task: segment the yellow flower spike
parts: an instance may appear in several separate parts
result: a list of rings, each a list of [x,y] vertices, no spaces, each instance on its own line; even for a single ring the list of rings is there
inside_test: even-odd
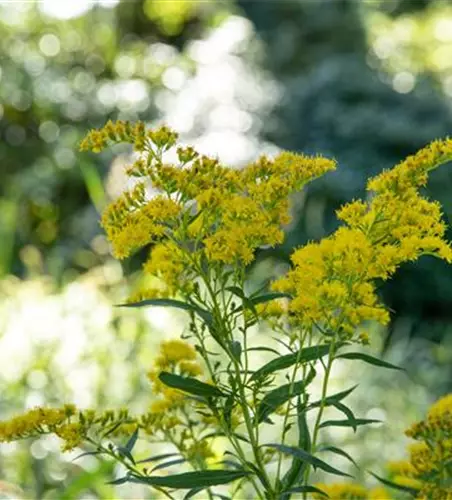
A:
[[[190,274],[187,275],[187,266],[182,252],[178,246],[171,240],[156,244],[151,250],[150,255],[143,268],[146,273],[161,278],[170,295],[174,295],[179,290],[184,288],[184,286],[191,286]]]
[[[165,357],[170,363],[177,363],[181,361],[191,361],[196,359],[196,352],[194,348],[188,343],[181,340],[171,340],[162,342],[160,349],[161,355]]]
[[[418,187],[425,185],[427,178],[426,176],[428,172],[449,161],[452,159],[452,140],[448,138],[447,139],[434,141],[414,155],[410,156],[391,170],[386,171],[372,179],[368,183],[367,189],[379,193],[390,191],[401,193],[406,192],[409,188]]]
[[[62,451],[69,451],[75,448],[81,444],[86,436],[84,431],[84,427],[79,423],[71,423],[60,426],[56,429],[55,434],[62,439],[64,443],[62,447]]]

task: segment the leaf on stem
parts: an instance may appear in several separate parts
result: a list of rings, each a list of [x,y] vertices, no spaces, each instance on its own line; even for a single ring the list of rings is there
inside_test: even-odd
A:
[[[406,492],[410,494],[414,497],[417,498],[419,491],[414,488],[402,485],[397,484],[389,480],[385,479],[370,471],[368,471],[370,474],[383,484],[391,488],[396,489],[400,491]]]
[[[178,465],[186,462],[186,459],[184,458],[178,458],[180,459],[175,459],[170,461],[159,464],[152,468],[151,473],[155,471],[169,467],[174,465]]]
[[[259,424],[263,421],[280,406],[285,403],[293,397],[304,393],[307,384],[306,381],[297,381],[299,382],[285,384],[267,393],[257,407],[256,417]]]
[[[404,370],[404,368],[394,365],[372,356],[364,353],[356,352],[347,352],[349,353],[344,353],[337,356],[336,359],[360,360],[372,365],[375,366],[398,370]]]
[[[213,324],[213,318],[210,312],[194,304],[189,303],[174,299],[162,298],[156,298],[154,299],[147,299],[142,301],[130,303],[119,304],[118,307],[138,308],[142,307],[151,306],[168,307],[172,307],[191,312],[195,313],[203,319],[207,325],[212,326]]]
[[[273,443],[261,445],[264,446],[274,448],[278,450],[283,453],[298,457],[302,460],[307,462],[313,466],[313,467],[321,469],[326,472],[333,474],[343,476],[354,477],[337,469],[302,449],[295,447]]]
[[[351,427],[355,429],[359,426],[365,425],[373,423],[381,423],[381,420],[371,419],[363,419],[360,418],[352,420],[350,419],[344,420],[332,420],[324,421],[319,427],[321,428],[334,426],[339,427]]]
[[[229,483],[247,476],[251,473],[243,470],[236,470],[232,471],[224,470],[205,470],[185,473],[168,476],[142,477],[134,475],[128,479],[129,481],[153,486],[183,489],[204,488]]]
[[[127,442],[125,446],[125,450],[126,449],[130,452],[132,452],[135,445],[137,441],[139,431],[137,427]]]
[[[346,452],[340,448],[332,446],[327,446],[318,448],[319,453],[320,452],[324,452],[328,451],[336,454],[342,456],[351,462],[355,467],[359,469],[359,468],[355,460]]]
[[[88,451],[90,452],[85,452],[75,457],[72,461],[78,460],[79,459],[85,456],[91,456],[98,455],[104,453],[103,451]]]
[[[121,446],[117,446],[116,449],[116,450],[120,456],[127,458],[131,462],[134,464],[136,463],[130,451],[125,447]]]
[[[337,393],[330,396],[327,396],[324,400],[324,404],[325,406],[329,406],[334,405],[334,404],[339,402],[344,399],[355,390],[358,386],[358,384],[349,389]],[[319,400],[312,403],[308,406],[311,408],[319,407],[323,401]]]
[[[144,463],[148,463],[165,459],[166,458],[168,458],[180,455],[180,453],[164,453],[166,454],[162,454],[154,456],[149,457],[136,462],[138,463],[136,464]]]
[[[254,305],[265,303],[279,298],[293,298],[291,297],[293,296],[288,293],[284,292],[268,292],[270,293],[263,294],[256,297],[250,297],[250,299]]]
[[[239,341],[235,341],[235,340],[230,343],[230,349],[231,353],[238,363],[242,362],[241,361],[242,346],[241,345]]]
[[[227,395],[214,386],[205,383],[190,377],[185,377],[167,372],[163,371],[159,375],[160,381],[166,385],[172,388],[178,389],[184,392],[205,398],[212,397],[226,397]]]
[[[301,398],[298,396],[297,405],[298,442],[298,447],[303,450],[309,453],[311,450],[311,441],[309,429],[306,419],[306,410],[302,403]],[[283,489],[285,490],[301,480],[305,471],[308,462],[302,460],[298,457],[294,456],[290,467],[287,471],[282,480]]]
[[[251,376],[250,380],[256,380],[261,379],[275,372],[289,367],[297,363],[305,363],[317,360],[329,353],[330,346],[327,344],[304,348],[295,353],[284,355],[267,363],[258,370]]]

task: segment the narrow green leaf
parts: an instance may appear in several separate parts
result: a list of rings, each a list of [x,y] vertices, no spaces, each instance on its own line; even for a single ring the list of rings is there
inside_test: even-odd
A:
[[[244,297],[246,296],[241,297],[243,301],[243,305],[254,313],[255,316],[257,316],[257,312],[255,308],[256,305],[268,302],[275,299],[282,298],[291,298],[290,294],[282,292],[271,292],[257,296],[256,296]],[[243,310],[243,306],[238,306],[234,312],[239,312]]]
[[[333,426],[340,427],[356,427],[373,423],[381,423],[381,420],[371,419],[363,419],[359,418],[354,420],[329,420],[322,423],[319,427],[321,428]]]
[[[137,428],[129,439],[125,446],[126,449],[130,452],[132,452],[135,445],[137,441],[138,437],[139,430]]]
[[[254,472],[263,486],[265,490],[270,490],[271,486],[267,478],[262,472],[260,468],[256,466],[253,462],[249,461],[245,461],[246,465]]]
[[[130,303],[119,304],[118,307],[137,308],[149,306],[168,307],[172,307],[191,312],[198,314],[210,327],[213,323],[213,319],[210,312],[205,310],[198,306],[178,300],[174,299],[158,298],[153,299],[147,299],[142,301]]]
[[[242,299],[246,297],[243,290],[240,287],[236,286],[229,286],[225,288],[228,292],[229,291],[235,295]]]
[[[260,423],[264,420],[280,406],[285,403],[293,397],[304,393],[306,385],[306,381],[299,381],[292,384],[288,383],[273,390],[266,394],[258,406],[256,414],[257,421]]]
[[[186,462],[186,459],[184,458],[180,458],[178,459],[177,459],[162,463],[157,465],[152,468],[151,473],[155,471],[169,467],[174,465],[178,465]]]
[[[106,438],[107,436],[111,434],[116,430],[122,425],[125,423],[128,423],[125,421],[121,421],[117,422],[102,435],[102,438]]]
[[[355,433],[357,429],[356,421],[356,418],[354,414],[351,409],[344,404],[338,401],[334,401],[333,400],[332,405],[333,406],[340,411],[346,416],[348,421],[350,422],[350,425],[353,429]]]
[[[279,356],[280,356],[280,353],[274,349],[267,347],[252,347],[247,349],[246,348],[246,352],[256,351],[269,352],[270,352]]]
[[[298,447],[306,452],[310,453],[311,449],[311,441],[309,429],[306,419],[306,410],[303,405],[299,396],[298,398],[297,405],[298,442]],[[282,480],[282,486],[284,490],[286,490],[301,480],[305,471],[308,462],[302,460],[298,457],[294,456],[290,467],[287,471]]]
[[[122,477],[112,481],[108,481],[107,484],[115,485],[119,485],[124,484],[130,481],[130,476],[126,476]]]
[[[229,430],[230,428],[231,430],[231,420],[232,412],[234,405],[234,398],[231,394],[226,400],[225,405],[223,412],[224,419]]]
[[[345,353],[337,356],[336,359],[360,360],[372,365],[385,368],[399,370],[404,370],[403,368],[389,363],[367,354],[362,353],[358,352],[348,352],[350,353]]]
[[[206,398],[207,397],[226,397],[227,395],[215,387],[190,377],[185,377],[167,372],[164,371],[160,373],[159,378],[161,382],[168,386],[182,391],[187,393]]]
[[[237,360],[240,364],[241,360],[242,347],[239,341],[232,341],[230,344],[230,349],[232,354],[236,360]]]
[[[293,297],[289,294],[284,292],[268,292],[270,293],[263,294],[259,296],[250,298],[251,302],[255,305],[264,303],[280,298],[289,298]]]
[[[399,485],[389,480],[383,478],[370,471],[368,471],[370,474],[383,484],[391,488],[411,494],[413,497],[417,497],[419,491],[414,488],[409,487],[407,486]]]
[[[204,471],[200,471],[190,472],[168,476],[141,477],[133,476],[133,482],[155,486],[182,489],[204,488],[228,483],[243,478],[250,473],[246,471],[210,470],[206,470]]]
[[[348,453],[341,449],[337,447],[331,446],[326,446],[318,449],[319,452],[324,452],[328,451],[334,453],[343,457],[350,461],[355,467],[359,469],[359,467],[356,462]]]
[[[135,463],[135,462],[134,458],[131,453],[127,448],[121,446],[118,446],[117,445],[116,450],[121,456],[126,458],[132,462],[134,465]]]
[[[244,305],[245,308],[251,310],[255,317],[257,317],[257,312],[255,306],[251,300],[247,297],[242,289],[236,286],[230,286],[226,288],[226,289],[241,299],[243,305],[238,307],[233,311],[235,313],[240,312],[243,308]]]
[[[79,455],[72,460],[73,461],[77,460],[85,456],[92,456],[99,455],[105,452],[99,451],[91,451],[89,452],[85,452]]]
[[[358,386],[358,384],[349,389],[339,392],[325,398],[324,403],[325,406],[330,406],[337,402],[339,402],[344,399],[355,390]],[[308,406],[311,408],[318,407],[321,405],[321,400],[319,400],[312,403]]]
[[[306,485],[308,486],[301,486],[292,488],[281,493],[280,498],[282,500],[286,500],[290,494],[297,493],[315,493],[323,496],[326,498],[330,498],[329,495],[324,492],[318,488],[310,485]]]
[[[148,458],[137,461],[138,465],[140,463],[148,463],[165,459],[166,458],[168,458],[180,455],[180,453],[164,453],[166,454],[155,455],[157,456],[152,456]]]
[[[314,346],[305,348],[295,353],[284,355],[267,363],[254,373],[250,379],[251,380],[256,380],[261,379],[275,372],[289,367],[297,363],[305,363],[317,360],[328,354],[330,347],[327,343],[324,345]]]
[[[277,449],[283,453],[292,455],[297,457],[307,462],[313,466],[317,468],[321,469],[329,473],[342,476],[352,477],[352,476],[337,469],[331,466],[325,462],[305,451],[299,448],[283,445],[273,443],[262,445],[263,446],[269,447]]]

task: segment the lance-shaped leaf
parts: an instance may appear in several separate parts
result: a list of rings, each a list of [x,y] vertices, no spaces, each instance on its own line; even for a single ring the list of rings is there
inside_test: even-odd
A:
[[[408,493],[414,497],[415,498],[417,498],[419,491],[412,487],[404,486],[405,485],[400,485],[389,480],[385,479],[370,471],[368,471],[370,474],[383,484],[389,487],[397,490],[400,491]]]
[[[344,353],[337,356],[336,359],[360,360],[372,365],[385,368],[399,370],[404,370],[403,368],[389,363],[377,358],[367,354],[358,352],[347,352],[349,353]]]
[[[242,347],[239,341],[232,341],[229,346],[230,350],[230,351],[233,356],[237,361],[239,364],[241,361]]]
[[[344,399],[355,390],[358,386],[357,384],[349,389],[339,392],[329,396],[326,396],[324,400],[324,406],[330,406],[340,402],[340,401]],[[319,400],[314,402],[309,405],[310,408],[320,407],[322,402],[323,401]]]
[[[108,480],[107,484],[115,485],[119,485],[124,484],[130,481],[130,476],[125,476],[115,480],[109,481]]]
[[[115,448],[119,455],[126,458],[132,462],[134,464],[136,463],[134,458],[131,453],[128,449],[122,446],[118,446]]]
[[[255,296],[251,295],[250,297],[243,297],[243,302],[245,307],[253,311],[254,314],[257,315],[255,308],[256,305],[261,304],[280,298],[291,298],[290,294],[283,292],[270,292],[261,295]],[[240,312],[244,307],[240,306],[233,312]]]
[[[253,303],[249,298],[245,296],[244,291],[240,288],[236,286],[230,286],[225,289],[229,291],[241,299],[242,303],[245,308],[251,310],[255,316],[257,316],[257,312]],[[240,307],[235,308],[234,312],[238,312],[242,310],[242,306],[238,306]]]
[[[223,412],[223,417],[228,429],[231,429],[232,415],[233,408],[235,403],[234,398],[231,394],[226,400]]]
[[[143,477],[133,476],[128,481],[144,484],[152,486],[182,489],[203,488],[219,485],[226,484],[236,480],[241,479],[249,475],[249,472],[242,470],[236,470],[232,471],[224,470],[205,470],[185,473],[168,476]]]
[[[157,465],[152,468],[151,473],[158,470],[173,466],[174,465],[179,465],[186,462],[186,458],[177,458],[179,459],[169,460],[171,461],[161,463]]]
[[[213,324],[213,319],[211,313],[194,304],[189,303],[174,299],[162,298],[157,298],[153,299],[146,299],[142,301],[130,303],[119,304],[119,307],[137,308],[149,306],[170,307],[176,308],[197,314],[199,316],[210,326]]]
[[[205,383],[190,377],[185,377],[167,372],[164,371],[159,374],[160,381],[166,385],[172,388],[178,389],[184,392],[205,398],[212,397],[226,397],[227,395],[214,386]]]
[[[298,396],[297,405],[298,442],[298,447],[309,453],[311,450],[311,441],[309,429],[306,419],[306,410],[301,401],[302,399]],[[284,490],[286,490],[301,480],[306,469],[307,463],[298,457],[294,456],[290,467],[287,471],[282,480],[282,486]]]
[[[305,451],[299,448],[290,446],[273,443],[262,445],[262,446],[274,448],[278,450],[283,453],[295,456],[317,468],[321,469],[326,472],[333,474],[343,476],[354,477],[337,469],[327,463]]]
[[[85,452],[75,457],[72,461],[78,460],[79,459],[85,456],[92,456],[99,455],[105,453],[104,451],[88,451],[90,452]]]
[[[319,448],[318,449],[319,452],[324,452],[328,451],[334,453],[343,457],[350,461],[356,468],[359,468],[355,460],[346,452],[340,448],[332,446],[323,446]]]
[[[133,433],[127,442],[125,446],[125,450],[126,449],[130,452],[132,452],[135,445],[137,441],[139,432],[138,427]]]
[[[288,293],[284,292],[271,292],[257,296],[251,296],[250,299],[254,305],[265,303],[279,298],[289,298],[293,297]]]
[[[141,463],[149,463],[165,459],[166,458],[170,458],[176,456],[180,456],[180,453],[164,453],[166,454],[161,454],[149,457],[136,462],[136,463],[140,464]]]
[[[257,420],[259,423],[264,420],[280,406],[285,403],[293,397],[304,393],[307,384],[306,381],[299,381],[292,384],[290,383],[283,385],[273,390],[266,394],[258,406],[256,416]]]
[[[305,363],[317,360],[329,353],[330,346],[326,344],[324,345],[314,346],[305,348],[295,353],[284,355],[267,363],[254,373],[250,379],[251,380],[256,380],[261,379],[275,372],[289,367],[297,363]]]
[[[381,423],[381,420],[371,419],[365,419],[360,418],[352,420],[350,419],[344,420],[328,420],[323,422],[319,427],[321,428],[334,426],[339,427],[350,427],[355,429],[359,426],[366,425],[373,423]]]
[[[354,414],[350,408],[344,404],[338,401],[333,401],[332,404],[335,408],[342,412],[347,418],[347,419],[350,423],[350,427],[352,427],[355,433],[357,429],[356,420],[356,418]]]

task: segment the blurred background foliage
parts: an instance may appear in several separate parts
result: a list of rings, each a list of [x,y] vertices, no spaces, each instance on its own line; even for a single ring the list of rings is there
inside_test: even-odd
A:
[[[71,399],[82,406],[130,406],[139,410],[149,399],[144,373],[151,362],[154,346],[165,335],[176,335],[182,326],[170,315],[136,316],[114,308],[140,280],[140,255],[121,266],[110,258],[108,245],[99,225],[99,215],[106,203],[127,186],[122,170],[129,153],[120,147],[99,156],[78,153],[78,143],[87,130],[111,119],[144,120],[150,124],[165,122],[181,133],[181,140],[238,167],[264,153],[273,154],[281,148],[333,156],[339,161],[338,171],[316,182],[294,200],[294,223],[287,228],[288,240],[281,248],[262,252],[250,273],[257,281],[283,270],[293,247],[330,233],[337,225],[333,212],[342,203],[364,194],[365,179],[391,166],[435,138],[447,136],[452,128],[452,9],[450,2],[437,0],[317,0],[286,0],[254,2],[247,0],[77,0],[55,0],[0,2],[0,360],[0,412],[3,417],[35,404],[60,404]],[[392,421],[385,457],[402,454],[401,431],[407,423],[421,416],[430,401],[450,389],[452,274],[446,264],[425,258],[418,265],[405,267],[381,291],[384,299],[395,312],[389,332],[380,332],[373,347],[406,366],[408,375],[401,379],[364,369],[361,377],[368,390],[355,405]],[[106,466],[92,457],[77,465],[61,458],[55,441],[1,447],[0,478],[20,486],[33,498],[132,498],[134,492],[105,485]],[[452,221],[452,174],[445,168],[434,173],[427,192],[443,204],[447,221]],[[353,438],[357,456],[371,449],[364,457],[371,462],[383,458],[378,446],[382,429],[374,429]],[[0,494],[14,487],[0,482]],[[346,366],[336,380],[347,381]]]

